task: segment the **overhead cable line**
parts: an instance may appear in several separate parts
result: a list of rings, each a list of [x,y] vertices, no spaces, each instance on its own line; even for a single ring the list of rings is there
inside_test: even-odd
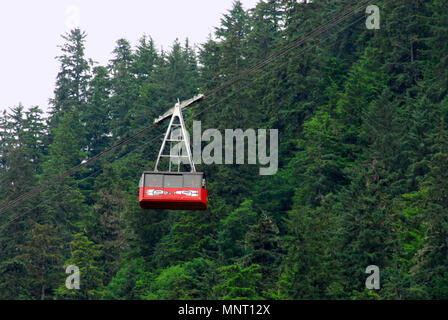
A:
[[[38,205],[27,211],[21,212],[9,219],[4,223],[0,227],[0,231],[3,231],[6,226],[15,221],[19,218],[26,215],[36,209],[44,205],[57,198],[61,195],[74,188],[78,186],[83,182],[92,177],[99,172],[103,170],[100,168],[80,180],[74,182],[73,185],[69,186],[61,191],[51,195],[51,198],[39,203]],[[122,155],[118,158],[113,161],[114,163],[145,147],[156,140],[163,137],[163,135],[159,135],[136,148]]]

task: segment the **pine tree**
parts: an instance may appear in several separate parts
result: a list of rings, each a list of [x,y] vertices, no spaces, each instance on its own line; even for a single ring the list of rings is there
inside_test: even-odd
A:
[[[100,291],[98,290],[102,285],[102,281],[104,273],[99,264],[99,259],[101,255],[100,246],[91,241],[85,236],[82,234],[75,234],[74,238],[70,243],[71,255],[69,260],[65,264],[65,266],[75,266],[79,268],[80,282],[80,290],[68,290],[65,285],[65,283],[58,288],[55,292],[57,298],[68,299],[77,299],[86,300],[99,298]]]
[[[42,119],[38,116],[41,112],[37,107],[24,112],[24,107],[20,105],[11,109],[4,122],[5,130],[3,137],[5,143],[2,147],[3,151],[3,175],[0,184],[4,204],[14,200],[37,185],[37,175],[40,171],[41,159],[44,153],[44,149],[42,145],[42,137],[45,133],[45,128]],[[33,210],[37,204],[36,199],[27,199],[22,201],[12,208],[7,209],[2,215],[0,229],[1,227],[0,245],[2,249],[2,259],[0,263],[1,272],[0,279],[5,285],[0,292],[0,296],[7,298],[12,298],[11,287],[20,288],[17,294],[21,294],[23,298],[27,298],[29,286],[19,279],[13,280],[13,276],[24,277],[26,272],[24,264],[16,259],[19,246],[24,245],[25,234],[33,227],[29,220],[35,218],[36,212]]]
[[[267,298],[270,298],[272,294],[277,294],[275,286],[278,279],[279,271],[279,266],[281,257],[279,232],[278,228],[270,217],[263,213],[257,224],[250,227],[245,237],[245,254],[239,261],[243,266],[248,267],[256,265],[260,267],[260,273],[262,274],[263,282],[257,293]]]
[[[429,171],[422,182],[421,188],[427,192],[428,199],[426,203],[425,212],[423,220],[426,230],[425,234],[426,238],[422,249],[421,247],[422,257],[421,264],[417,266],[418,270],[417,275],[424,283],[430,283],[427,288],[431,288],[430,294],[432,299],[446,299],[448,295],[448,268],[447,261],[448,255],[447,230],[448,218],[446,206],[448,199],[447,171],[448,161],[448,136],[445,123],[442,117],[439,131],[437,134],[430,136],[432,143],[431,149],[432,155],[429,164]]]
[[[91,156],[93,156],[104,150],[110,143],[110,131],[111,111],[110,98],[111,84],[107,68],[100,66],[93,68],[93,74],[89,84],[87,93],[88,101],[85,111],[81,113],[80,121],[85,124],[85,128],[88,147],[88,150]]]
[[[328,195],[323,199],[320,207],[314,209],[309,206],[301,204],[300,196],[296,195],[294,208],[289,213],[287,223],[287,234],[284,238],[283,248],[287,253],[281,265],[281,275],[278,282],[279,292],[277,297],[289,299],[337,299],[344,298],[344,280],[341,274],[341,266],[337,256],[338,249],[337,244],[337,233],[340,223],[340,219],[335,213],[334,205],[336,201],[332,195]]]
[[[84,138],[83,128],[76,113],[70,112],[61,117],[58,126],[53,129],[53,141],[50,145],[48,155],[46,161],[42,165],[43,172],[39,177],[41,183],[46,183],[57,177],[68,170],[80,164],[86,157],[84,150],[86,144]],[[78,221],[85,213],[85,207],[83,203],[85,199],[76,181],[82,173],[77,176],[71,176],[51,186],[40,196],[42,203],[37,209],[40,212],[39,223],[51,223],[62,227],[61,232],[79,229]]]
[[[220,268],[221,276],[220,283],[214,287],[215,295],[222,300],[257,300],[261,299],[259,292],[260,284],[262,277],[259,265],[252,265],[245,268],[238,264]]]
[[[86,33],[77,28],[62,36],[66,43],[60,47],[62,52],[57,58],[61,65],[61,70],[57,77],[55,93],[55,98],[50,101],[52,105],[51,116],[51,121],[53,126],[57,125],[60,117],[67,112],[78,111],[83,111],[87,100],[87,91],[88,81],[90,77],[90,65],[85,57],[85,45]]]
[[[245,252],[244,240],[249,227],[253,226],[257,221],[258,216],[253,207],[253,200],[247,200],[241,204],[240,208],[237,209],[220,221],[221,232],[219,232],[218,239],[220,253],[223,264],[227,262],[234,262],[243,256]]]
[[[23,263],[27,271],[27,285],[30,289],[33,298],[44,300],[48,297],[51,297],[52,291],[62,281],[64,273],[62,267],[62,250],[63,244],[61,235],[57,227],[50,225],[33,223],[33,228],[28,234],[27,240],[23,246],[20,246],[20,254],[15,258]]]
[[[125,137],[131,131],[130,120],[130,111],[136,98],[137,87],[135,85],[135,80],[132,71],[132,64],[134,60],[134,54],[131,49],[130,43],[126,39],[121,39],[116,42],[116,47],[113,52],[114,56],[109,65],[109,71],[112,75],[111,82],[111,92],[112,94],[110,103],[111,105],[111,131],[115,140],[120,140]]]

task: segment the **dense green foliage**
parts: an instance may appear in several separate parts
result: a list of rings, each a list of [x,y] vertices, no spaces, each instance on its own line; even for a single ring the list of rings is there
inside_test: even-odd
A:
[[[146,211],[139,208],[137,186],[142,170],[152,170],[164,128],[159,128],[43,192],[0,215],[0,299],[448,299],[448,7],[445,0],[381,0],[381,30],[367,30],[363,12],[221,92],[184,115],[190,129],[193,119],[201,120],[203,129],[279,128],[279,172],[273,176],[260,176],[256,165],[198,165],[208,176],[209,210],[202,212]],[[285,0],[265,0],[246,12],[238,1],[223,18],[214,35],[196,51],[192,44],[175,42],[168,52],[158,52],[151,37],[143,37],[134,49],[128,41],[119,39],[108,66],[98,66],[83,54],[87,35],[77,28],[64,36],[54,98],[47,119],[40,108],[13,107],[0,116],[0,207],[140,130],[174,104],[177,99],[188,99],[200,92],[210,91],[359,1],[351,0],[316,0],[309,4]],[[381,272],[381,291],[365,290],[366,266],[379,265]],[[77,265],[81,272],[81,290],[66,290],[65,266]]]

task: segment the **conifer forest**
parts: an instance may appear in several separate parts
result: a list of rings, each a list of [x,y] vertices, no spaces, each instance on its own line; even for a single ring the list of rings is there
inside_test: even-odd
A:
[[[366,0],[260,0],[256,6],[247,10],[236,0],[204,44],[176,40],[170,48],[160,49],[146,29],[137,44],[118,38],[108,64],[102,66],[84,53],[89,39],[89,30],[73,29],[60,37],[59,73],[55,75],[55,90],[47,106],[24,105],[2,106],[0,117],[0,300],[247,300],[448,300],[448,3],[444,0],[392,0],[370,1],[381,9],[380,29],[366,27],[366,7],[316,36],[308,36],[348,9],[361,5]],[[119,144],[150,125],[176,103],[214,90],[274,55],[274,59],[184,112],[185,125],[192,136],[193,121],[201,121],[202,130],[252,129],[278,129],[278,169],[274,175],[259,175],[261,164],[196,164],[197,170],[207,175],[208,209],[204,211],[143,210],[139,204],[139,181],[143,171],[153,171],[167,125],[157,126],[125,144]],[[79,267],[81,289],[72,291],[66,286],[67,266]],[[381,276],[381,289],[366,289],[367,267],[377,266]],[[307,40],[281,55],[276,54],[301,39]],[[106,151],[97,161],[87,162]]]

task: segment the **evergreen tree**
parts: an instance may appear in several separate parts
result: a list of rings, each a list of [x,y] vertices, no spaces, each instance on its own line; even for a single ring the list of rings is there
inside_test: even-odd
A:
[[[51,116],[51,121],[53,125],[57,125],[60,117],[67,112],[78,111],[83,111],[87,100],[87,93],[88,81],[90,77],[90,66],[85,57],[85,45],[86,33],[77,28],[62,36],[66,43],[60,47],[62,52],[57,58],[61,65],[61,70],[57,77],[55,93],[55,98],[50,101],[52,105]]]
[[[104,273],[99,265],[99,259],[101,255],[100,246],[91,241],[85,236],[82,234],[76,234],[70,244],[71,255],[69,260],[65,264],[65,266],[75,266],[79,268],[80,282],[80,290],[68,290],[65,285],[65,283],[56,290],[56,298],[69,299],[80,299],[84,300],[93,299],[99,299],[99,293],[98,289],[102,286],[102,281]]]
[[[256,292],[264,297],[269,298],[276,293],[274,286],[278,278],[280,259],[281,255],[280,248],[280,241],[278,228],[270,217],[265,214],[263,214],[256,225],[251,226],[245,237],[245,254],[240,260],[243,266],[249,267],[252,266],[259,266],[263,281],[258,291]]]
[[[245,268],[238,264],[220,268],[221,276],[221,283],[214,287],[215,295],[222,300],[256,300],[261,299],[259,292],[260,283],[262,278],[262,275],[260,271],[260,266],[256,265],[252,265],[246,268]]]
[[[33,223],[33,228],[27,235],[27,239],[24,245],[20,246],[20,254],[15,258],[23,263],[27,271],[26,282],[33,298],[44,300],[48,297],[52,297],[52,292],[57,284],[62,282],[63,276],[62,261],[62,254],[63,240],[58,229],[51,225],[42,225],[37,223]]]
[[[109,70],[112,76],[111,85],[111,90],[112,94],[110,102],[111,106],[111,120],[110,124],[114,139],[119,140],[123,139],[131,129],[130,122],[131,121],[129,112],[132,108],[134,102],[136,98],[137,87],[135,85],[135,80],[132,71],[132,64],[134,60],[134,53],[132,52],[130,43],[124,39],[117,40],[116,46],[113,52],[114,56],[112,60],[110,61]]]

